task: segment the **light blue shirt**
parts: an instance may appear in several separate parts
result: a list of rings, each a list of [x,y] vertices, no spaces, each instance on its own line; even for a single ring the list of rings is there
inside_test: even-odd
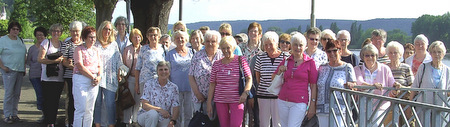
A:
[[[18,36],[16,40],[12,40],[6,35],[0,38],[0,58],[3,65],[7,67],[11,70],[21,72],[25,72],[25,58],[27,50],[26,47],[22,41]]]
[[[189,68],[191,64],[191,60],[193,56],[193,53],[191,48],[188,48],[188,51],[186,56],[182,56],[176,52],[176,49],[173,49],[168,52],[165,58],[166,61],[170,62],[171,69],[170,70],[170,81],[171,81],[177,85],[180,92],[192,91],[190,85],[188,80],[187,82],[188,76]]]
[[[241,56],[243,55],[240,47],[238,46],[236,46],[236,48],[233,53],[236,55]]]

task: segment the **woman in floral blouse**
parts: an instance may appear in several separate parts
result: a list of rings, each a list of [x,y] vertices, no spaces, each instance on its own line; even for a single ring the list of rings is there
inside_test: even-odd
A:
[[[205,43],[204,41],[205,48],[196,53],[191,60],[191,64],[189,70],[189,80],[192,91],[192,99],[194,103],[193,106],[194,112],[199,111],[201,104],[203,104],[203,111],[206,111],[206,103],[203,103],[206,101],[210,83],[209,80],[211,73],[212,66],[214,62],[222,58],[222,51],[218,50],[220,39],[220,33],[216,31],[207,31],[205,34]]]
[[[169,82],[170,70],[170,63],[166,61],[162,61],[158,63],[156,68],[158,77],[157,79],[151,79],[146,82],[144,86],[143,96],[141,98],[142,108],[138,114],[138,122],[141,126],[146,127],[163,127],[172,126],[178,123],[176,120],[179,115],[179,93],[177,85],[170,81]]]
[[[165,58],[164,50],[160,44],[158,43],[161,35],[161,30],[157,27],[150,27],[147,31],[147,38],[149,42],[149,44],[145,45],[142,46],[137,61],[135,69],[135,77],[136,81],[135,84],[135,89],[138,94],[140,94],[139,88],[139,84],[143,84],[149,80],[152,79],[156,78],[156,66],[159,62],[164,60]]]
[[[347,86],[353,87],[355,85],[356,79],[354,71],[352,64],[342,61],[340,55],[342,51],[342,47],[338,41],[329,40],[326,44],[324,48],[328,58],[329,63],[320,66],[318,70],[318,75],[317,86],[318,90],[316,108],[316,114],[319,120],[320,126],[326,127],[331,126],[344,126],[344,121],[340,115],[337,115],[338,125],[334,123],[329,123],[328,117],[330,116],[329,111],[329,103],[332,98],[330,91],[330,87],[344,88]],[[342,104],[344,104],[343,99],[338,91],[337,96],[342,108],[346,107]],[[337,106],[333,107],[335,111],[339,111]]]
[[[99,34],[97,36],[97,41],[95,45],[99,51],[100,59],[103,64],[103,71],[102,80],[99,84],[100,87],[95,105],[94,114],[94,122],[97,127],[100,127],[101,123],[105,123],[109,126],[114,126],[115,122],[115,113],[116,109],[115,102],[115,94],[117,90],[118,86],[118,71],[120,66],[123,66],[122,58],[113,34],[113,28],[111,22],[107,21],[104,21],[97,30]],[[102,117],[106,117],[106,121],[102,121]],[[107,114],[105,116],[101,114]]]

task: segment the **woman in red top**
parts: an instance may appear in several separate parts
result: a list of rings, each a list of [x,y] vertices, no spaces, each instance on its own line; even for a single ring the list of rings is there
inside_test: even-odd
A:
[[[231,36],[227,36],[222,38],[219,45],[224,57],[225,58],[221,59],[213,64],[211,74],[210,80],[210,84],[207,101],[207,107],[208,115],[212,118],[212,106],[211,104],[213,96],[216,108],[220,123],[221,127],[241,127],[242,125],[244,109],[244,103],[247,99],[251,86],[252,81],[251,72],[245,57],[238,57],[232,53],[237,45],[234,38]],[[246,79],[244,91],[240,96],[239,93],[239,73],[240,64],[241,64]]]
[[[281,125],[281,126],[286,127],[299,127],[304,119],[306,111],[308,119],[310,119],[315,115],[316,111],[316,107],[317,87],[316,85],[318,73],[314,60],[303,53],[305,49],[306,45],[306,38],[301,34],[294,34],[291,39],[291,57],[287,58],[288,63],[287,66],[283,66],[285,61],[281,62],[278,68],[272,76],[272,80],[276,73],[278,75],[284,72],[284,83],[279,93],[278,100],[278,107]],[[309,96],[308,85],[309,83],[311,90],[311,103],[308,110],[307,109]]]

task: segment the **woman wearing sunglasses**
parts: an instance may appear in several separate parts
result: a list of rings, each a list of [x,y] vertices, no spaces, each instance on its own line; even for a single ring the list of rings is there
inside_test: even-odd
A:
[[[291,44],[289,41],[291,37],[289,34],[284,33],[280,35],[279,38],[279,47],[282,52],[288,53],[290,52]]]

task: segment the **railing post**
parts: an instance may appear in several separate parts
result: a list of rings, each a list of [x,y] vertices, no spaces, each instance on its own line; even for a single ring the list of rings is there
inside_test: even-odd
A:
[[[331,96],[330,100],[329,111],[329,123],[327,124],[331,125],[335,125],[332,123],[335,123],[334,117],[335,118],[332,113],[334,113],[331,111],[333,111],[332,108],[337,105],[336,104],[335,97],[337,97],[333,95],[336,93],[332,90],[330,91],[331,95],[329,96]],[[333,112],[335,113],[336,113],[338,112]]]
[[[363,96],[360,96],[359,101],[359,106],[360,110],[359,111],[359,122],[358,127],[366,127],[367,123],[365,122],[367,122],[366,117],[369,116],[367,112],[368,112],[367,109],[367,97]]]
[[[392,117],[391,126],[398,127],[399,117],[399,104],[395,102],[391,103],[391,107],[393,104],[394,108],[393,106],[392,116],[393,115]]]

